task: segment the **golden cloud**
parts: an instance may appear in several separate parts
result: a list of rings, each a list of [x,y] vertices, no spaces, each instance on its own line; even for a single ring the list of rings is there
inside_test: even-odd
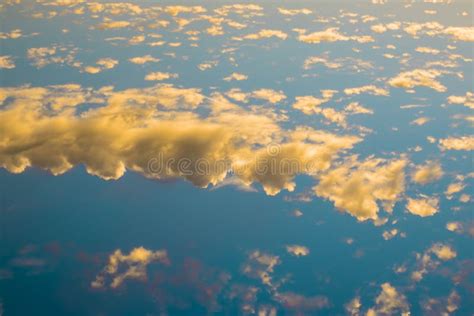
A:
[[[370,219],[376,221],[379,219],[379,208],[378,201],[382,202],[383,206],[386,211],[391,212],[394,205],[404,190],[405,178],[404,169],[408,161],[404,158],[396,160],[388,161],[382,159],[370,158],[365,161],[360,162],[356,160],[356,157],[352,157],[340,165],[335,167],[318,177],[319,183],[314,189],[316,194],[321,197],[331,200],[337,208],[348,213],[356,218],[360,221],[364,221]]]
[[[224,180],[231,170],[246,187],[257,181],[261,184],[267,194],[274,195],[285,189],[291,191],[295,188],[294,178],[298,174],[314,174],[328,168],[339,153],[350,148],[362,139],[354,136],[340,136],[302,127],[291,131],[282,130],[277,123],[279,117],[265,110],[245,110],[231,103],[221,95],[214,95],[207,104],[212,110],[209,116],[203,118],[190,111],[203,104],[205,98],[198,89],[175,88],[171,85],[158,85],[148,88],[114,91],[112,87],[105,87],[98,90],[84,89],[77,85],[66,85],[41,88],[26,87],[12,88],[0,88],[0,101],[9,100],[0,113],[0,166],[14,173],[21,173],[28,167],[35,167],[47,170],[56,175],[63,173],[78,165],[84,165],[88,173],[106,179],[119,179],[128,169],[153,179],[183,178],[200,187],[216,185]],[[106,104],[81,111],[81,105],[86,103]]]
[[[408,203],[406,207],[409,212],[415,215],[422,217],[432,216],[438,212],[439,198],[435,197],[422,197],[418,199],[407,198]]]
[[[383,283],[381,286],[381,291],[375,300],[376,305],[367,311],[366,316],[387,315],[391,315],[396,314],[404,316],[410,315],[410,310],[409,305],[405,296],[389,283]]]
[[[304,246],[298,245],[287,245],[286,248],[287,252],[293,255],[298,257],[303,256],[307,256],[310,252],[308,248]]]
[[[439,180],[443,175],[443,171],[439,162],[432,161],[428,161],[425,165],[421,165],[417,167],[415,171],[412,175],[412,180],[416,183],[421,184],[425,184]]]
[[[440,146],[442,150],[463,150],[470,151],[474,150],[474,136],[462,136],[460,137],[449,137],[442,139],[439,140],[439,146]]]
[[[431,69],[414,69],[414,70],[403,72],[392,78],[388,82],[388,84],[394,87],[409,89],[413,89],[414,87],[419,86],[427,87],[439,92],[445,92],[447,88],[435,79],[443,74],[439,70]]]
[[[91,287],[96,288],[101,288],[105,287],[108,279],[110,288],[117,288],[121,286],[126,279],[131,279],[146,280],[147,274],[147,266],[153,262],[158,262],[162,264],[169,264],[169,259],[166,250],[151,251],[142,247],[138,247],[131,250],[128,255],[123,254],[120,249],[117,250],[109,256],[108,263],[101,272],[96,276],[95,280],[91,282]]]

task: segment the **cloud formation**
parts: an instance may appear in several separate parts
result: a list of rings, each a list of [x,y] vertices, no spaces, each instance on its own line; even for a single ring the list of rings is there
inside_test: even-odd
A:
[[[96,288],[100,288],[108,286],[112,288],[117,288],[121,286],[125,280],[130,279],[146,280],[147,274],[147,266],[153,262],[157,262],[163,264],[169,264],[169,259],[166,250],[162,250],[152,251],[142,247],[138,247],[131,250],[128,255],[122,253],[120,249],[117,250],[109,256],[108,263],[104,268],[101,273],[98,274],[95,280],[91,282],[91,287]]]
[[[394,205],[404,191],[405,187],[405,178],[404,169],[407,164],[407,160],[403,158],[394,160],[386,160],[373,158],[362,161],[358,161],[356,157],[352,157],[340,165],[335,167],[318,177],[319,183],[314,188],[316,194],[321,197],[328,199],[334,203],[335,207],[342,211],[346,212],[355,217],[360,221],[371,220],[375,221],[379,219],[379,202],[382,203],[384,210],[390,213]]]

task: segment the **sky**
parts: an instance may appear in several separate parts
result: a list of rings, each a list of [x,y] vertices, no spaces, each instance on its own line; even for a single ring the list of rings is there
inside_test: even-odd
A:
[[[0,315],[353,315],[474,315],[473,123],[474,119],[473,49],[474,35],[472,2],[449,0],[400,1],[389,0],[325,1],[166,1],[4,0],[0,6]]]

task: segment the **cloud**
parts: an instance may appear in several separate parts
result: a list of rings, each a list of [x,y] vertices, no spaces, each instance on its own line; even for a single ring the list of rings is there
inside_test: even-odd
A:
[[[452,259],[456,257],[457,255],[456,251],[452,249],[449,245],[442,244],[440,243],[436,243],[431,247],[429,251],[430,251],[440,259],[444,261],[447,261]]]
[[[298,38],[298,40],[303,42],[312,44],[324,42],[325,42],[348,41],[350,38],[340,33],[338,28],[329,28],[323,31],[315,32],[308,34],[300,34]]]
[[[453,95],[448,97],[447,100],[449,104],[462,104],[467,107],[473,109],[474,109],[474,93],[470,92],[465,92],[467,93],[463,96],[455,96]]]
[[[367,311],[366,316],[387,315],[394,315],[394,314],[406,316],[410,315],[410,310],[409,305],[405,296],[389,283],[383,283],[381,286],[381,291],[375,300],[375,306],[371,308]]]
[[[359,316],[360,314],[360,310],[362,306],[361,301],[359,296],[356,296],[350,301],[346,304],[344,306],[345,312],[346,310],[347,315],[354,316]]]
[[[299,41],[311,44],[317,44],[323,42],[329,42],[346,41],[353,40],[362,43],[372,42],[375,40],[370,36],[347,36],[343,34],[339,33],[339,28],[333,27],[334,28],[329,28],[323,31],[315,32],[308,34],[306,32],[299,34],[298,39]]]
[[[126,279],[131,279],[146,280],[147,274],[147,266],[154,262],[169,265],[169,259],[166,250],[151,251],[142,247],[138,247],[133,249],[132,249],[128,255],[122,253],[120,249],[117,250],[109,256],[108,263],[104,268],[101,273],[98,274],[95,280],[91,282],[91,287],[96,288],[102,288],[107,286],[107,282],[111,288],[119,288]]]
[[[15,68],[15,64],[11,56],[0,56],[0,69],[11,69]]]
[[[426,217],[431,216],[437,213],[438,211],[439,199],[436,197],[421,197],[423,198],[416,199],[408,198],[407,200],[408,202],[406,207],[409,212],[415,215],[422,217]]]
[[[463,226],[464,225],[460,222],[448,222],[446,225],[446,229],[452,232],[461,233],[464,231]]]
[[[292,16],[301,14],[306,15],[308,15],[312,13],[312,11],[306,8],[300,9],[292,9],[278,8],[278,12],[283,15]]]
[[[178,74],[171,73],[165,72],[153,72],[151,73],[150,73],[145,76],[145,80],[150,81],[159,81],[168,79],[173,78],[177,78],[178,76]]]
[[[14,88],[0,88],[0,101],[9,103],[0,112],[0,166],[11,172],[20,173],[29,167],[37,167],[59,175],[78,165],[84,165],[88,173],[109,180],[120,178],[128,169],[154,179],[184,178],[201,188],[221,183],[232,170],[246,187],[256,182],[260,183],[267,194],[274,195],[285,189],[291,191],[295,188],[294,178],[298,174],[312,174],[330,167],[332,160],[362,139],[354,136],[339,136],[307,128],[284,130],[278,125],[278,116],[272,113],[272,109],[255,109],[245,110],[233,105],[222,96],[214,95],[205,106],[213,107],[208,117],[201,117],[189,111],[201,106],[206,98],[198,89],[175,88],[171,85],[158,85],[147,88],[116,91],[111,87],[104,87],[98,90],[84,89],[77,85],[67,85],[59,88],[54,86],[41,88],[26,87]],[[274,100],[273,93],[262,95],[275,102],[281,98],[277,92]],[[82,105],[88,103],[99,104],[84,112]]]
[[[321,105],[329,101],[337,91],[333,90],[323,90],[322,92],[323,98],[318,98],[311,96],[296,96],[295,98],[296,102],[292,105],[293,108],[301,111],[307,115],[317,114],[321,112],[321,108],[317,108]]]
[[[415,50],[416,52],[430,54],[436,55],[439,54],[440,51],[436,49],[428,47],[417,47]]]
[[[429,122],[430,120],[431,122],[431,118],[425,117],[420,117],[410,122],[411,125],[416,125],[421,126]]]
[[[471,27],[448,27],[442,31],[445,34],[450,35],[456,40],[463,41],[474,42],[474,27],[470,26]]]
[[[170,6],[166,6],[164,10],[167,13],[172,16],[176,16],[182,13],[192,13],[197,14],[204,13],[207,11],[204,7],[200,6],[189,6],[174,5]]]
[[[22,37],[23,35],[22,30],[20,29],[15,29],[8,32],[0,32],[0,39],[17,39]],[[1,11],[1,7],[0,9]]]
[[[376,24],[371,26],[371,30],[377,33],[384,33],[388,30],[398,30],[400,27],[401,23],[399,22],[391,22],[393,23],[383,24]]]
[[[262,252],[258,250],[255,250],[248,254],[247,260],[242,266],[241,270],[243,274],[251,278],[259,279],[263,285],[269,286],[271,288],[275,288],[272,282],[272,274],[276,266],[280,264],[280,260],[278,256],[276,256]]]
[[[310,252],[308,248],[304,246],[298,245],[287,245],[286,248],[287,252],[293,255],[298,257],[303,256],[307,256]]]
[[[310,69],[313,65],[318,64],[322,64],[326,67],[332,69],[336,69],[342,67],[342,64],[337,62],[330,62],[327,58],[318,56],[312,56],[307,58],[304,62],[303,68],[306,70]]]
[[[448,199],[452,198],[452,195],[456,193],[460,192],[465,188],[465,184],[461,182],[456,182],[448,185],[448,186],[444,193]]]
[[[474,150],[474,136],[462,136],[458,137],[449,137],[442,139],[439,140],[439,145],[442,150],[463,150],[470,151]]]
[[[56,47],[38,47],[36,48],[29,48],[27,52],[27,55],[28,59],[32,60],[32,62],[36,67],[41,68],[53,62],[50,57],[56,54]]]
[[[150,55],[143,55],[145,56],[138,57],[134,57],[129,59],[129,61],[135,64],[139,64],[142,65],[146,63],[153,62],[158,62],[161,60]]]
[[[435,79],[443,73],[439,71],[434,69],[414,69],[414,70],[403,72],[392,78],[388,82],[389,85],[399,88],[412,89],[418,86],[427,87],[439,92],[444,92],[448,89],[438,81]]]
[[[450,315],[456,311],[459,307],[461,298],[458,293],[453,289],[448,296],[435,299],[436,298],[427,298],[420,302],[422,308],[425,315],[435,316],[436,315]]]
[[[118,29],[125,28],[131,25],[132,24],[128,21],[107,21],[98,25],[98,29],[104,30],[109,29]]]
[[[345,111],[352,114],[372,114],[374,113],[373,110],[366,108],[358,103],[359,102],[351,102],[345,107]]]
[[[321,197],[331,200],[338,209],[346,212],[355,217],[360,221],[364,221],[370,219],[375,221],[379,219],[379,208],[378,201],[382,202],[383,206],[386,211],[390,212],[401,194],[403,193],[405,181],[404,169],[408,161],[405,158],[389,161],[381,159],[371,158],[361,162],[357,161],[356,157],[352,157],[343,163],[335,167],[318,177],[319,183],[314,189],[316,194]]]
[[[385,89],[376,87],[377,86],[371,85],[367,85],[359,87],[349,88],[344,89],[344,93],[348,95],[358,95],[362,93],[367,93],[375,95],[385,96],[389,96],[389,91]]]
[[[114,68],[119,63],[118,60],[117,60],[110,58],[103,58],[96,61],[96,66],[87,66],[82,70],[84,71],[91,74],[96,74],[102,72],[102,71]]]
[[[287,39],[288,35],[288,34],[280,30],[268,29],[263,29],[255,33],[249,34],[242,37],[236,37],[232,38],[235,40],[239,40],[239,41],[244,39],[253,40],[257,40],[275,37],[276,38],[283,40]]]
[[[200,69],[202,71],[208,70],[218,65],[218,61],[208,61],[210,62],[205,62],[197,65],[198,69]]]
[[[228,81],[237,80],[235,81],[240,81],[248,79],[248,76],[240,73],[235,73],[235,72],[230,75],[224,78],[223,80]]]
[[[286,310],[293,311],[297,313],[313,312],[329,307],[330,305],[329,299],[325,296],[315,296],[309,297],[291,292],[285,292],[281,293],[277,293],[274,298],[281,303]]]
[[[270,89],[260,89],[252,92],[251,96],[254,98],[259,99],[265,100],[273,104],[275,104],[285,99],[286,99],[286,96],[282,91],[278,91]]]
[[[398,230],[396,229],[392,229],[388,231],[384,231],[382,235],[382,236],[384,239],[385,240],[389,240],[393,238],[398,234]]]
[[[457,255],[456,251],[449,245],[438,242],[433,244],[433,245],[422,253],[416,253],[416,267],[411,274],[411,281],[418,282],[422,280],[425,274],[435,270],[439,267],[442,261],[448,261],[455,258]]]
[[[416,183],[424,185],[425,184],[439,180],[443,175],[443,171],[439,162],[432,161],[428,161],[425,165],[419,165],[416,169],[412,174],[412,180]]]

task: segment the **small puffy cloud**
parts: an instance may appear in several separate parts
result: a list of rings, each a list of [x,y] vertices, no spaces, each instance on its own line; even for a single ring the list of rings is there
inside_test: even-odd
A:
[[[358,296],[356,296],[350,301],[346,304],[344,306],[347,315],[354,316],[359,316],[360,314],[360,310],[362,306],[360,297]]]
[[[460,222],[456,222],[457,221],[453,222],[448,222],[446,225],[446,229],[452,232],[461,233],[464,231],[463,224]]]
[[[311,96],[299,96],[295,97],[296,102],[292,106],[293,108],[301,111],[307,115],[316,114],[321,112],[321,109],[318,107],[322,104],[328,102],[337,91],[333,90],[326,90],[322,92],[323,96],[322,98],[318,98]]]
[[[401,24],[400,22],[391,22],[393,23],[383,24],[376,24],[371,26],[371,30],[377,33],[383,33],[387,31],[388,30],[397,30],[400,28]]]
[[[96,74],[102,72],[102,71],[114,68],[119,62],[117,60],[110,58],[103,58],[96,61],[96,65],[94,66],[86,66],[83,70],[88,73],[92,74]]]
[[[430,35],[436,35],[443,31],[444,27],[440,23],[436,22],[429,22],[423,23],[411,22],[409,23],[405,23],[403,29],[405,32],[413,36],[413,37],[417,37],[420,33],[426,33]]]
[[[431,216],[437,213],[438,211],[439,199],[436,197],[422,197],[417,199],[408,198],[408,202],[406,208],[409,212],[415,215],[422,217],[426,217]]]
[[[455,40],[471,42],[474,42],[474,27],[470,26],[471,27],[448,27],[442,31],[444,32],[442,33],[452,36]]]
[[[455,150],[470,151],[474,150],[474,136],[462,136],[458,137],[448,137],[443,139],[439,139],[439,145],[442,150]]]
[[[224,78],[223,80],[228,81],[234,81],[232,80],[238,81],[242,81],[248,79],[248,76],[240,73],[235,73],[235,72],[230,75]]]
[[[278,8],[278,12],[283,15],[284,15],[292,16],[300,14],[307,15],[311,14],[312,12],[311,10],[306,8],[300,9],[292,9]]]
[[[339,32],[339,28],[333,27],[334,28],[329,28],[323,31],[320,31],[307,34],[306,32],[301,32],[298,37],[299,41],[311,44],[317,44],[323,42],[328,42],[347,41],[351,40],[356,41],[360,43],[366,43],[375,41],[371,36],[347,36]]]
[[[424,185],[425,184],[439,180],[443,175],[443,171],[439,162],[433,161],[429,161],[424,165],[419,165],[416,169],[412,174],[412,180],[416,183]]]
[[[135,64],[139,64],[142,65],[146,63],[153,62],[158,62],[161,60],[150,55],[145,55],[143,56],[130,58],[129,61]]]
[[[439,54],[440,51],[437,49],[432,48],[428,47],[417,47],[415,50],[416,52],[430,54],[436,55]]]
[[[457,255],[456,251],[451,248],[451,246],[445,244],[437,243],[430,248],[430,251],[440,259],[444,261],[447,261],[452,259],[456,257]]]
[[[254,98],[259,99],[265,100],[273,104],[275,104],[285,99],[286,99],[286,96],[282,91],[278,91],[270,89],[260,89],[252,92],[251,96]]]
[[[381,291],[375,300],[375,306],[371,308],[367,311],[366,316],[387,315],[394,315],[394,314],[406,316],[410,315],[410,308],[407,300],[405,296],[389,283],[383,283],[381,286]]]
[[[237,88],[235,88],[226,92],[226,96],[238,102],[241,102],[246,103],[248,100],[249,94],[246,93]]]
[[[104,30],[109,29],[118,29],[127,27],[131,25],[132,24],[128,21],[107,21],[98,25],[98,29]]]
[[[301,34],[298,36],[298,40],[303,42],[312,44],[324,42],[328,42],[345,41],[349,40],[351,38],[339,33],[339,28],[329,28],[323,31],[315,32],[308,34]]]
[[[131,250],[128,255],[122,253],[120,249],[117,250],[109,256],[108,263],[101,272],[97,275],[95,280],[90,284],[94,288],[101,288],[109,286],[112,288],[117,288],[121,286],[125,280],[130,279],[146,280],[147,274],[147,266],[155,261],[164,264],[169,264],[169,259],[166,250],[151,251],[142,247],[138,247]]]
[[[32,60],[32,62],[36,67],[41,68],[52,62],[50,59],[51,57],[52,56],[56,54],[56,47],[37,47],[35,48],[29,48],[27,52],[27,55],[28,59]]]
[[[165,72],[152,72],[145,76],[145,80],[150,81],[160,81],[173,78],[177,78],[178,76],[178,74]]]
[[[276,256],[256,250],[248,254],[247,260],[242,266],[241,270],[243,274],[251,278],[257,279],[261,281],[263,285],[267,285],[271,288],[275,288],[272,282],[272,275],[276,266],[280,264],[280,260],[278,256]]]
[[[358,95],[362,93],[367,93],[375,95],[385,96],[389,96],[389,91],[383,88],[380,88],[373,85],[367,85],[365,86],[356,87],[352,88],[348,88],[344,89],[344,93],[348,95]]]
[[[450,245],[438,242],[433,244],[433,245],[422,253],[416,253],[416,267],[411,274],[411,281],[418,282],[422,280],[425,274],[435,270],[439,267],[442,261],[449,261],[457,256],[456,252]]]
[[[427,298],[420,302],[422,308],[425,315],[451,315],[458,310],[460,304],[461,298],[459,294],[453,289],[450,294],[446,297],[436,298]]]
[[[473,109],[474,109],[474,93],[470,92],[465,92],[467,93],[463,96],[457,96],[453,95],[448,97],[447,100],[449,104],[462,104],[467,107]]]
[[[200,71],[205,71],[210,69],[213,68],[218,65],[218,61],[209,61],[197,65],[198,69],[202,70]]]
[[[398,230],[394,228],[395,229],[388,230],[383,232],[382,236],[384,239],[385,240],[389,240],[393,238],[398,234]]]
[[[399,88],[412,89],[418,86],[427,87],[439,92],[444,92],[448,89],[435,78],[440,77],[442,73],[438,70],[432,69],[414,69],[414,70],[403,72],[392,78],[388,82],[389,85]]]
[[[17,39],[23,36],[22,30],[20,29],[15,29],[9,32],[0,32],[0,39]],[[1,6],[0,8],[1,10]]]
[[[430,120],[431,122],[431,119],[427,117],[420,117],[410,122],[410,124],[415,125],[421,126],[429,122]]]
[[[307,256],[310,252],[308,248],[304,246],[298,245],[287,245],[286,248],[287,252],[293,255],[298,257],[303,256]]]
[[[379,201],[383,204],[384,209],[390,213],[395,203],[404,190],[405,180],[404,169],[407,163],[407,159],[401,159],[389,161],[373,158],[360,162],[353,157],[340,165],[319,176],[318,175],[319,183],[314,189],[316,194],[321,197],[331,200],[338,209],[346,212],[355,217],[360,221],[364,221],[370,219],[375,221],[379,219]]]
[[[235,40],[240,40],[244,39],[253,40],[257,40],[275,37],[276,38],[283,40],[287,39],[288,35],[288,34],[280,30],[268,29],[263,29],[259,31],[259,32],[246,35],[242,37],[234,37]]]
[[[15,64],[11,56],[0,56],[0,69],[11,69],[15,68]]]
[[[327,59],[328,58],[317,56],[312,56],[307,58],[304,62],[303,68],[307,70],[311,68],[312,66],[317,64],[321,64],[328,68],[332,69],[336,69],[342,67],[342,64],[337,62],[332,62]]]
[[[175,5],[171,5],[165,7],[164,11],[170,15],[174,17],[180,15],[178,14],[186,13],[199,14],[204,13],[207,11],[204,7],[200,6],[189,6]]]
[[[465,184],[461,182],[455,182],[450,184],[449,184],[447,188],[444,192],[448,199],[452,197],[453,194],[460,192],[465,188]]]
[[[373,110],[366,108],[358,103],[359,102],[351,102],[345,107],[345,111],[352,114],[372,114],[374,113]]]

